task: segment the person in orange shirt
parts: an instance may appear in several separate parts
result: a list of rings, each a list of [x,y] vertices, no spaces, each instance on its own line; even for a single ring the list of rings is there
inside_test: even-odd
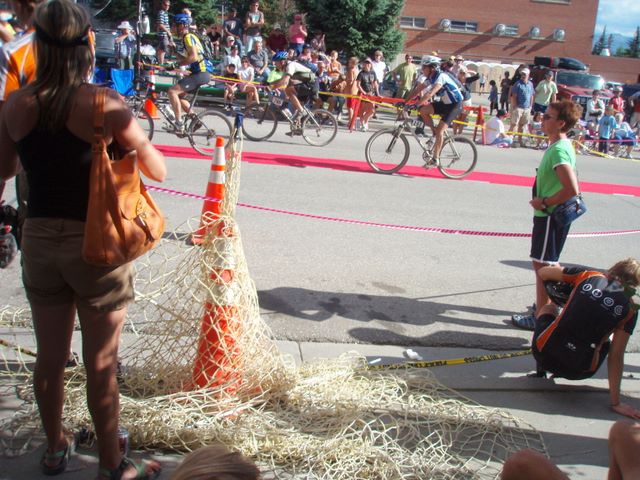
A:
[[[0,111],[9,94],[30,82],[35,78],[35,56],[33,42],[34,30],[32,24],[33,13],[37,5],[45,0],[11,0],[10,4],[19,22],[25,26],[25,33],[14,38],[11,42],[5,43],[0,51]],[[26,191],[22,187],[27,183],[19,179],[23,176],[18,176],[16,182],[18,199],[26,198]],[[2,197],[6,183],[0,179],[0,205],[2,201]]]

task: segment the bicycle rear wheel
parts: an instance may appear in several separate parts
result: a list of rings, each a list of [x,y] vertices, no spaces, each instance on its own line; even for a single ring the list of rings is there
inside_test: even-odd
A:
[[[187,136],[193,148],[199,153],[206,156],[212,156],[215,149],[216,141],[216,137],[223,137],[225,146],[228,144],[231,131],[231,124],[223,114],[213,111],[206,111],[201,113],[192,119],[188,127]]]
[[[273,110],[268,105],[258,105],[254,104],[244,110],[244,115],[242,129],[243,133],[249,140],[256,141],[268,140],[275,132],[277,127],[277,117]]]
[[[445,176],[449,178],[458,179],[465,177],[474,170],[477,160],[477,148],[469,138],[458,136],[446,139],[441,151],[439,162],[437,166],[440,172]]]
[[[378,173],[391,174],[400,170],[407,162],[409,157],[410,149],[408,141],[405,135],[400,133],[399,129],[393,129],[389,128],[380,130],[373,134],[369,139],[365,147],[365,156],[368,163],[371,168]]]
[[[302,121],[302,136],[308,144],[315,146],[324,146],[331,142],[336,137],[338,125],[334,116],[329,112],[322,109],[311,111],[311,115],[304,117]]]
[[[133,116],[144,131],[149,140],[153,139],[154,129],[154,122],[152,117],[146,109],[144,99],[135,96],[133,97],[125,97],[125,102],[129,107]]]

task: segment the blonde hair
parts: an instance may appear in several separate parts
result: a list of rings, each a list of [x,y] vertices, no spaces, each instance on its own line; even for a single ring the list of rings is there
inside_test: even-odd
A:
[[[36,79],[27,87],[38,97],[41,107],[39,126],[55,132],[62,128],[67,120],[76,90],[81,84],[85,83],[92,72],[94,57],[90,44],[90,19],[85,9],[69,0],[51,0],[39,5],[35,10],[33,19],[36,30],[35,38],[36,58]]]
[[[187,455],[171,477],[171,480],[258,480],[260,477],[260,472],[257,466],[251,461],[238,452],[232,452],[222,445],[215,445],[201,448]]]
[[[629,258],[619,261],[608,270],[609,277],[631,287],[637,287],[640,283],[640,261],[630,257]]]

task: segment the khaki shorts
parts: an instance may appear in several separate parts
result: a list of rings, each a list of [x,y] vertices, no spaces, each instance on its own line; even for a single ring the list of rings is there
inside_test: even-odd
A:
[[[530,117],[530,108],[516,108],[511,110],[511,125],[515,127],[519,128],[523,127],[529,123]]]
[[[101,312],[109,312],[121,309],[134,299],[133,276],[133,267],[131,263],[116,267],[96,267],[85,262],[81,255],[84,232],[84,222],[73,220],[54,218],[28,218],[24,223],[22,242],[22,266],[23,282],[28,300],[33,304],[59,305],[75,301],[77,305]]]

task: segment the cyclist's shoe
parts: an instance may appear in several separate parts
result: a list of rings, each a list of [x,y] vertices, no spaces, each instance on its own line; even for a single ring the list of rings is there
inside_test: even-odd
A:
[[[415,132],[416,135],[424,135],[424,127],[416,127]]]
[[[185,127],[184,122],[175,122],[173,129],[174,133],[179,134],[185,134]]]
[[[288,132],[286,132],[286,135],[291,137],[295,136],[299,136],[302,135],[302,129],[298,127],[294,127]]]

